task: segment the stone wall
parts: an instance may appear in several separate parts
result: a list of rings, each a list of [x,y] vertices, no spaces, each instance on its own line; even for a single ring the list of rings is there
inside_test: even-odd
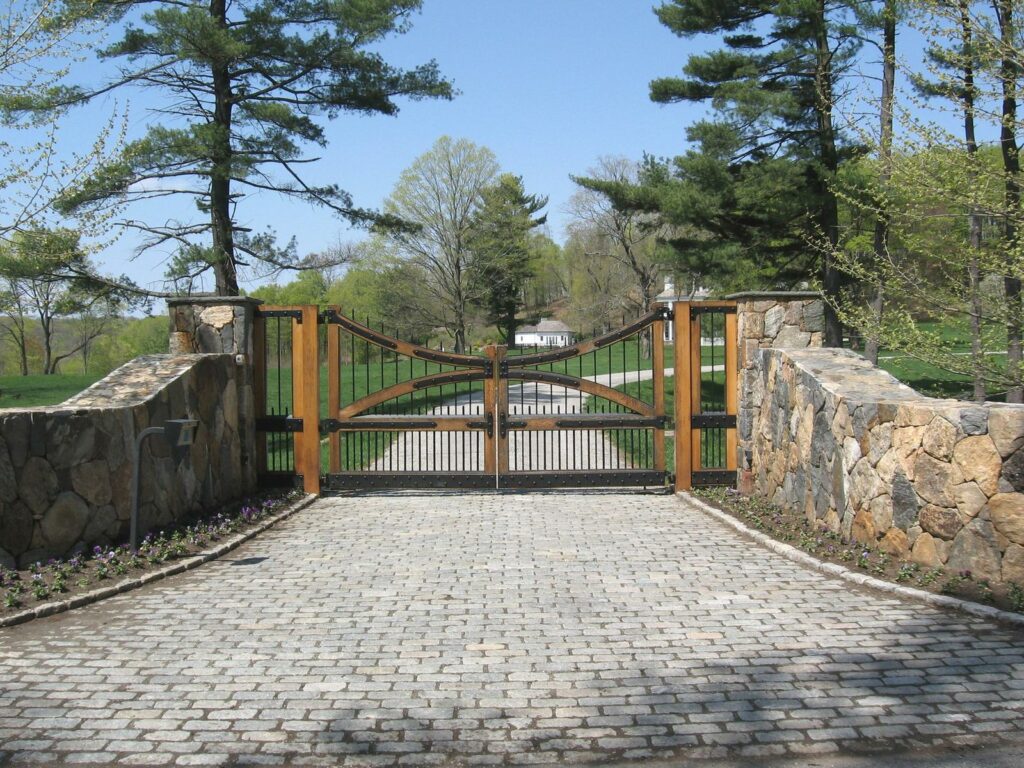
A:
[[[748,469],[747,490],[787,508],[801,511],[809,521],[924,565],[971,571],[975,578],[1024,583],[1024,406],[927,399],[851,351],[834,349],[757,349],[741,374],[741,401],[746,414],[738,423]]]
[[[747,366],[758,348],[798,348],[821,347],[824,327],[824,307],[820,292],[791,292],[773,291],[769,292],[748,292],[733,294],[726,297],[737,302],[738,359],[741,370]]]
[[[739,293],[726,297],[737,302],[738,365],[740,370],[737,423],[737,488],[747,494],[753,493],[752,476],[753,445],[751,440],[754,406],[760,404],[751,398],[743,375],[753,365],[758,349],[773,348],[818,348],[822,345],[824,326],[824,306],[821,294],[817,292],[794,292],[772,291]]]
[[[200,423],[192,450],[180,464],[175,463],[160,436],[146,438],[141,467],[140,526],[141,532],[220,506],[255,489],[255,473],[248,468],[244,438],[246,416],[238,395],[248,385],[244,366],[238,366],[231,355],[215,355],[162,355],[137,358],[63,404],[45,408],[0,410],[0,565],[24,567],[38,560],[67,555],[93,545],[125,540],[128,532],[134,443],[139,431],[172,418],[196,418]]]

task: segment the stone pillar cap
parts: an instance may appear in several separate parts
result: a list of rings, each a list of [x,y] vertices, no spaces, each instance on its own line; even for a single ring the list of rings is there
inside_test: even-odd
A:
[[[201,305],[249,304],[256,306],[266,303],[261,299],[248,296],[217,296],[216,295],[196,295],[175,297],[166,299],[169,306],[185,304]]]

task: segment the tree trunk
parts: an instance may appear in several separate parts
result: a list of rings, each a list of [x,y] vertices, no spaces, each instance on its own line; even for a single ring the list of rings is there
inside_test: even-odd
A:
[[[838,169],[838,154],[832,113],[833,107],[833,75],[827,30],[827,13],[825,0],[816,3],[813,20],[816,46],[815,78],[817,105],[818,136],[820,160],[824,173],[820,181],[821,209],[819,215],[819,222],[828,239],[828,246],[823,261],[823,286],[825,297],[825,322],[824,345],[831,347],[842,346],[843,328],[834,306],[839,302],[843,279],[829,251],[837,247],[839,240],[839,223],[838,204],[834,190],[831,185]]]
[[[982,403],[987,395],[983,366],[984,356],[982,348],[981,327],[982,310],[980,290],[981,275],[978,254],[981,248],[982,230],[981,214],[972,202],[969,211],[969,246],[972,252],[967,271],[969,314],[970,320],[973,399]],[[978,149],[975,124],[975,106],[976,90],[974,78],[973,57],[967,57],[963,73],[963,106],[965,145],[968,157],[968,188],[973,191],[977,186],[977,171],[976,166]],[[960,0],[959,5],[961,29],[961,43],[964,51],[970,51],[974,45],[968,5],[965,0]]]
[[[1016,223],[1021,209],[1020,166],[1016,137],[1018,64],[1011,53],[1016,43],[1015,37],[1014,0],[997,0],[996,7],[1000,31],[1001,52],[1000,75],[1003,96],[1002,101],[1000,142],[1006,178],[1005,187],[1006,220],[1005,239],[1007,250],[1012,253],[1017,248],[1018,233]],[[1022,308],[1020,279],[1008,275],[1003,279],[1007,312],[1007,371],[1008,377],[1007,402],[1018,403],[1024,402],[1024,388],[1021,377],[1022,345]]]
[[[52,375],[54,371],[52,347],[52,319],[41,313],[40,316],[40,323],[43,339],[43,375]]]
[[[217,295],[234,296],[239,294],[233,239],[233,225],[230,211],[232,162],[231,131],[233,98],[230,75],[227,64],[218,60],[211,65],[214,99],[214,123],[216,127],[211,155],[210,196],[210,208],[213,248],[212,260],[215,277],[215,291]],[[210,0],[210,13],[220,28],[227,29],[226,0]]]
[[[883,71],[880,110],[880,158],[881,162],[880,181],[884,194],[892,173],[893,106],[894,98],[896,29],[896,0],[885,0],[883,11]],[[889,221],[888,211],[884,209],[887,203],[885,196],[880,200],[881,209],[875,224],[874,241],[875,258],[880,261],[888,258]],[[884,308],[884,286],[880,283],[875,289],[869,303],[872,318],[876,325],[880,325]],[[879,340],[877,330],[867,337],[865,345],[865,356],[873,365],[878,363]]]

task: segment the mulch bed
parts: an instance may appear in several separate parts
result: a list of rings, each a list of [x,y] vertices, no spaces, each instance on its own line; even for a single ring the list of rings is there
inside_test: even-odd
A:
[[[814,526],[801,514],[790,512],[766,501],[742,495],[732,489],[709,488],[692,491],[701,500],[772,538],[798,548],[823,561],[830,562],[891,582],[992,606],[1004,610],[1024,613],[1024,587],[1015,583],[991,583],[983,579],[975,579],[969,571],[954,571],[943,568],[929,568],[893,557],[879,550]]]

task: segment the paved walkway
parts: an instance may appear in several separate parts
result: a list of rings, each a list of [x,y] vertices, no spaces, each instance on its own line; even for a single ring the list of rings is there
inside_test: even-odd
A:
[[[1015,750],[1024,729],[1024,634],[985,621],[851,588],[768,553],[676,498],[654,494],[385,495],[324,499],[220,561],[88,608],[0,631],[0,762],[211,764],[517,764],[690,757],[718,758],[716,765],[761,765],[770,756],[902,747],[916,757],[937,746],[982,741]],[[821,756],[797,765],[853,765]]]

